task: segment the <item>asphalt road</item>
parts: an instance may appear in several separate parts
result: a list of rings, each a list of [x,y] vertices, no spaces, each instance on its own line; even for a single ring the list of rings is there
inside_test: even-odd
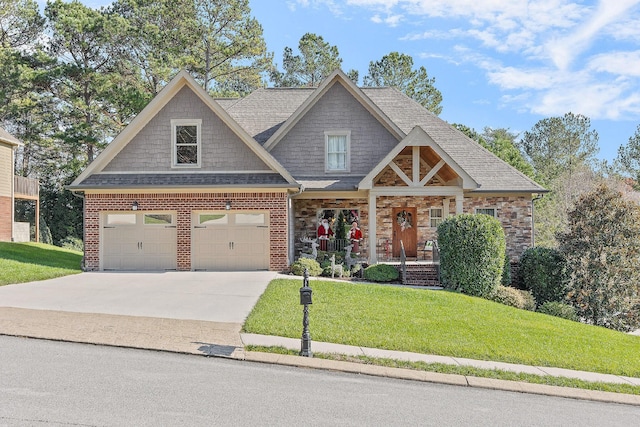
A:
[[[259,425],[396,426],[400,425],[547,426],[635,426],[640,418],[640,408],[629,406],[381,378],[186,355],[0,336],[0,426],[16,426],[207,425]]]

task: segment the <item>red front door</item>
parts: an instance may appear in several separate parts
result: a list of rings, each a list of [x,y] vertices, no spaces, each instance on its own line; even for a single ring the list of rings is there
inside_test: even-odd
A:
[[[417,218],[416,214],[417,210],[415,207],[405,207],[403,208],[392,208],[393,228],[393,238],[392,243],[393,253],[393,257],[400,257],[401,251],[401,246],[400,241],[404,246],[406,257],[417,257]]]

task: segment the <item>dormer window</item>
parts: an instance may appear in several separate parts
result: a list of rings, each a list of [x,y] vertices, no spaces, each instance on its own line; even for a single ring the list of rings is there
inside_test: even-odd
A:
[[[330,132],[325,132],[325,172],[349,172],[350,168],[350,131],[334,131]]]
[[[181,119],[171,120],[172,130],[173,163],[172,166],[178,168],[185,167],[200,167],[201,163],[201,120]]]

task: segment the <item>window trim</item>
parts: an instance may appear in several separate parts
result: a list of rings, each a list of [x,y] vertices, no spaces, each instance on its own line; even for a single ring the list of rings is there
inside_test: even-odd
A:
[[[351,130],[336,130],[334,131],[324,131],[325,139],[325,173],[333,173],[350,172],[350,140]],[[329,139],[334,136],[346,136],[345,169],[331,169],[329,166]]]
[[[177,168],[181,169],[186,168],[200,168],[202,161],[202,152],[201,148],[202,144],[202,119],[172,119],[171,124],[172,157],[172,168]],[[197,142],[195,145],[196,147],[197,163],[181,164],[177,163],[177,150],[178,146],[177,141],[177,126],[196,126],[196,133]]]
[[[491,216],[495,218],[497,218],[497,208],[493,207],[479,207],[481,208],[476,207],[475,210],[475,214],[479,214],[478,210],[493,210],[493,215],[490,215],[485,212],[481,212],[481,214],[485,214]]]
[[[432,225],[432,222],[434,219],[437,220],[439,219],[441,224],[443,222],[445,218],[444,207],[430,207],[429,210],[429,227],[432,228],[436,228],[439,224],[435,226]],[[441,211],[441,216],[439,217],[433,217],[432,215],[432,211],[436,209]]]

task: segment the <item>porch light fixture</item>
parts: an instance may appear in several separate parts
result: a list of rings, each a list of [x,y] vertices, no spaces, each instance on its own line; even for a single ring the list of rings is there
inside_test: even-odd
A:
[[[138,202],[137,201],[133,201],[131,209],[134,211],[137,211],[139,206]]]
[[[228,210],[232,209],[231,208],[231,201],[226,201],[225,209]]]

